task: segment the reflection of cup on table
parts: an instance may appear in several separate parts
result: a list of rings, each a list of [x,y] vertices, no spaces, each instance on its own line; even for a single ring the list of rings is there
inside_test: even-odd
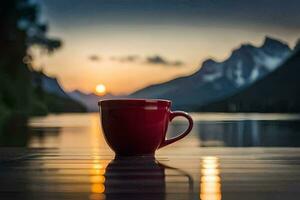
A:
[[[167,185],[166,180],[166,176],[170,177],[179,176],[187,177],[188,179],[189,191],[187,192],[192,193],[193,183],[192,178],[186,173],[178,169],[167,166],[160,163],[156,161],[154,157],[133,157],[127,158],[121,157],[117,157],[110,162],[106,168],[105,177],[105,196],[107,200],[112,199],[157,199],[155,200],[165,199],[166,187]],[[166,170],[175,171],[179,174],[177,175],[166,175]]]
[[[165,199],[165,192],[166,188],[165,181],[165,173],[164,168],[157,163],[154,158],[134,157],[130,158],[117,158],[110,162],[106,169],[105,178],[105,196],[107,200],[112,199],[157,199],[155,200]]]
[[[183,138],[191,131],[193,124],[193,120],[187,113],[180,111],[175,111],[173,112],[170,110],[171,102],[167,100],[141,99],[116,99],[112,100],[104,100],[99,102],[102,126],[104,135],[106,140],[109,145],[115,152],[118,156],[145,155],[154,155],[155,151],[160,148],[175,142]],[[166,134],[169,122],[177,116],[185,117],[189,121],[189,125],[186,131],[177,137],[170,139],[166,139]]]

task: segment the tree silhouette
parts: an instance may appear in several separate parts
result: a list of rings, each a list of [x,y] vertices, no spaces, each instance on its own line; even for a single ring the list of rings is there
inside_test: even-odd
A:
[[[31,73],[29,69],[32,58],[29,52],[29,48],[33,46],[37,46],[46,52],[51,53],[57,49],[62,45],[61,41],[57,39],[48,38],[46,34],[48,29],[47,25],[40,22],[38,15],[39,14],[38,5],[33,3],[29,0],[2,0],[0,8],[0,113],[12,112],[29,113],[35,105],[39,104],[33,89],[31,82]]]

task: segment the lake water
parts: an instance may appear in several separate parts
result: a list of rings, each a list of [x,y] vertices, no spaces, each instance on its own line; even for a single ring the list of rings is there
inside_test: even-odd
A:
[[[253,147],[257,146],[268,147],[300,147],[300,115],[292,114],[236,114],[214,113],[193,113],[192,116],[195,122],[194,128],[188,137],[177,143],[176,146],[203,147]],[[90,114],[71,114],[51,115],[44,117],[31,118],[28,124],[29,128],[28,142],[26,142],[27,147],[54,148],[64,149],[67,148],[88,148],[95,149],[99,148],[104,149],[108,148],[104,140],[100,123],[100,119],[98,113]],[[168,132],[168,137],[172,137],[181,132],[186,128],[186,121],[178,119],[171,123]]]
[[[87,199],[91,200],[142,199],[188,199],[211,200],[263,200],[300,199],[300,194],[300,122],[300,115],[294,114],[233,114],[211,113],[191,113],[196,125],[190,135],[178,142],[157,151],[156,158],[141,158],[115,159],[113,153],[108,147],[103,137],[98,113],[88,114],[63,114],[31,118],[26,126],[18,126],[13,124],[11,131],[1,136],[0,141],[4,147],[0,148],[0,199]],[[183,119],[179,119],[171,123],[168,132],[168,137],[173,137],[185,129],[187,122]]]

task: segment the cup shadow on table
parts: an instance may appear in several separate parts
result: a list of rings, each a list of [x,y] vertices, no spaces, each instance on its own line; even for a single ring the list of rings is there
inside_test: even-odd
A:
[[[181,170],[176,168],[170,167],[159,162],[153,157],[135,157],[127,158],[121,157],[117,157],[110,162],[106,168],[105,177],[105,192],[104,192],[106,200],[115,199],[154,199],[158,200],[166,198],[166,194],[167,184],[166,178],[176,176],[174,180],[176,181],[176,177],[184,177],[187,183],[188,187],[187,195],[192,194],[193,186],[193,180],[191,176],[187,173]],[[168,174],[165,170],[176,172]]]

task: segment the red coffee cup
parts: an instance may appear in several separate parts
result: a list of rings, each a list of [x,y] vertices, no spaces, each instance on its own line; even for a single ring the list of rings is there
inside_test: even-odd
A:
[[[118,156],[154,155],[156,150],[179,140],[186,136],[192,130],[193,124],[193,120],[187,113],[180,111],[170,111],[171,101],[166,100],[146,99],[115,99],[113,100],[104,100],[99,102],[102,127],[105,138],[108,144],[116,154]],[[189,123],[187,130],[177,137],[170,139],[166,139],[166,134],[169,122],[177,116],[185,117]]]

